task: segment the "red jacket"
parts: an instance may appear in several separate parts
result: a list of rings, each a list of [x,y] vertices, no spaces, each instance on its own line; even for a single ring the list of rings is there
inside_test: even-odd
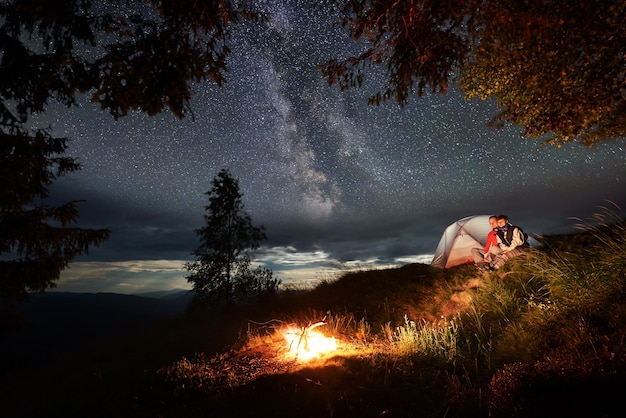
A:
[[[496,232],[498,231],[494,229],[488,233],[484,250],[484,254],[487,255],[489,252],[492,246],[498,246],[497,236]]]

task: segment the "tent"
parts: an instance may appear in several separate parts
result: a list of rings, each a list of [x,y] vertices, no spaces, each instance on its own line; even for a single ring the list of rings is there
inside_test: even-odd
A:
[[[463,218],[453,223],[446,228],[440,240],[433,259],[431,263],[432,266],[442,268],[448,268],[467,263],[472,263],[471,248],[484,248],[487,236],[491,229],[488,220],[490,215],[477,215]]]

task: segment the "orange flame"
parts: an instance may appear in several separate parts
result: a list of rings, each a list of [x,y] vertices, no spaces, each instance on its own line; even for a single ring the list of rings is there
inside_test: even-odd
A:
[[[313,329],[325,323],[319,322],[308,327],[304,327],[300,329],[293,327],[287,328],[281,331],[287,342],[289,348],[289,352],[293,354],[298,358],[304,360],[309,360],[313,358],[319,357],[323,354],[337,349],[337,345],[334,337],[327,337],[317,331],[313,331]]]

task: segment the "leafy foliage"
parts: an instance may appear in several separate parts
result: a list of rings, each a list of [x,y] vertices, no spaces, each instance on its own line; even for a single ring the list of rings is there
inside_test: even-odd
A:
[[[423,95],[426,91],[445,93],[450,82],[457,82],[468,98],[494,99],[501,110],[492,120],[494,127],[509,122],[519,125],[526,136],[559,146],[566,142],[577,141],[590,145],[601,140],[618,138],[626,136],[626,62],[623,55],[626,36],[621,24],[626,19],[626,0],[604,2],[600,0],[565,2],[550,0],[528,1],[521,0],[443,1],[420,0],[414,1],[376,0],[365,1],[335,0],[340,16],[340,23],[347,28],[352,38],[366,40],[367,48],[363,53],[343,59],[331,59],[319,67],[330,84],[338,84],[341,89],[361,87],[371,66],[383,65],[387,73],[387,83],[368,100],[375,105],[392,98],[404,106],[412,94]]]
[[[197,260],[186,264],[186,269],[192,273],[187,278],[200,300],[212,305],[218,305],[244,301],[277,291],[279,283],[270,270],[259,267],[254,270],[250,269],[251,258],[249,252],[258,248],[260,241],[267,239],[263,227],[253,227],[251,218],[244,209],[238,181],[224,168],[213,180],[211,190],[206,193],[209,197],[209,205],[205,207],[205,226],[195,231],[202,244],[192,253]]]
[[[622,137],[626,134],[626,64],[624,58],[625,38],[622,24],[626,16],[626,1],[608,2],[594,0],[582,2],[541,1],[537,2],[500,1],[483,10],[481,20],[485,24],[476,36],[476,43],[468,62],[462,69],[461,85],[469,97],[494,98],[502,110],[493,121],[510,121],[523,127],[526,136],[540,138],[552,133],[545,141],[559,145],[577,138],[589,145],[602,139]]]
[[[3,2],[0,6],[0,49],[3,55],[0,71],[0,90],[3,104],[0,115],[0,121],[16,120],[25,121],[29,114],[43,110],[51,98],[68,105],[74,104],[76,93],[91,92],[91,98],[117,118],[125,115],[131,110],[145,111],[152,116],[167,108],[174,114],[181,117],[190,110],[188,105],[191,95],[189,81],[209,80],[219,84],[225,81],[226,61],[229,51],[226,42],[229,36],[229,25],[242,19],[261,18],[234,2],[217,0],[203,1],[160,1],[132,2],[113,0],[92,1],[72,0],[52,3],[44,0],[28,0],[24,1]],[[15,112],[11,112],[6,104],[15,101]]]
[[[392,98],[402,105],[406,104],[412,94],[423,95],[428,91],[443,93],[447,91],[451,74],[461,63],[468,52],[469,44],[464,31],[458,30],[465,22],[465,8],[461,2],[447,0],[436,2],[429,1],[401,2],[393,0],[365,1],[339,1],[340,23],[347,28],[352,38],[365,40],[368,46],[361,54],[341,60],[333,59],[319,66],[330,85],[337,83],[342,90],[361,86],[372,66],[384,64],[388,73],[388,80],[381,90],[370,97],[369,102],[377,105]]]

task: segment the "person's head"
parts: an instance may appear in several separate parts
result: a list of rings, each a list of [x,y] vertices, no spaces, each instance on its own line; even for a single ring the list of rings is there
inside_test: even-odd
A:
[[[509,219],[508,218],[506,215],[499,215],[497,218],[497,226],[501,228],[504,227],[506,227],[508,224]]]
[[[498,217],[494,215],[492,216],[490,216],[488,220],[489,224],[489,225],[492,229],[496,229],[498,227],[497,220]]]

